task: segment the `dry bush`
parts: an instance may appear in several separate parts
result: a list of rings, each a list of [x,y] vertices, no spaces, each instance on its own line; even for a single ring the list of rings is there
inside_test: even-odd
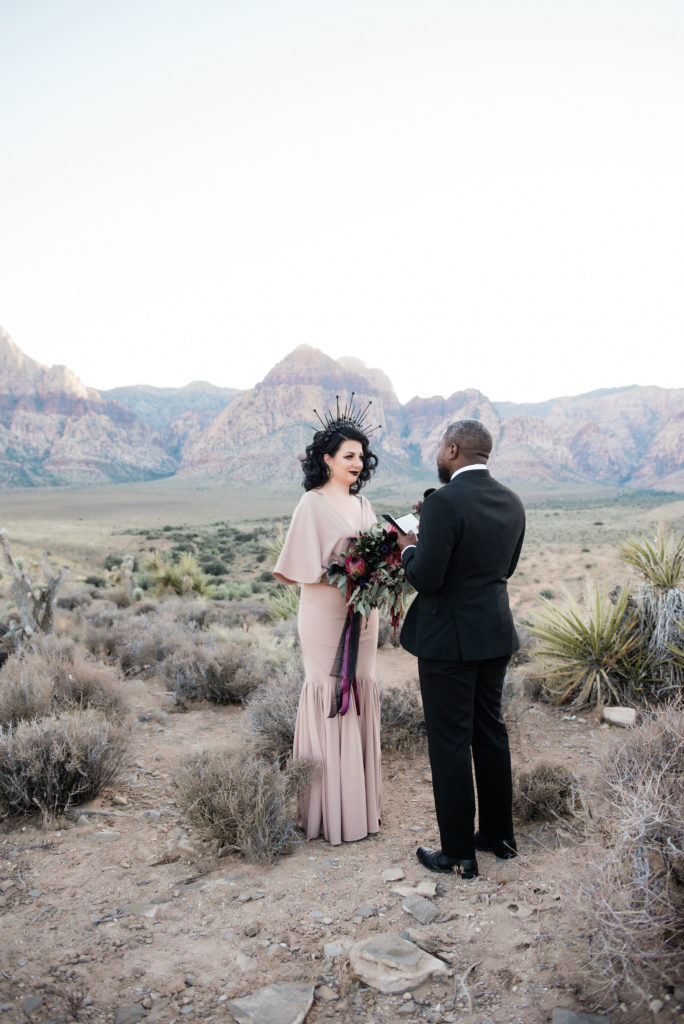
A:
[[[70,639],[49,634],[36,636],[7,661],[0,672],[0,724],[14,725],[23,720],[40,717],[59,709],[93,707],[117,719],[127,715],[127,707],[119,689],[120,679],[113,669],[89,659],[85,647],[76,644]]]
[[[7,816],[27,815],[40,810],[46,819],[63,812],[71,805],[92,799],[111,783],[125,765],[129,733],[124,725],[109,721],[98,711],[87,710],[20,723],[17,727],[0,731],[0,814]]]
[[[517,818],[524,821],[539,820],[548,820],[553,817],[566,815],[573,812],[575,805],[576,780],[572,773],[562,765],[550,762],[540,761],[528,770],[519,772],[514,779],[513,804],[514,813]]]
[[[278,759],[282,762],[288,757],[293,748],[295,726],[300,695],[304,678],[302,666],[294,661],[290,665],[280,670],[272,681],[267,685],[258,689],[250,701],[246,713],[247,726],[256,738],[256,746],[260,755],[270,761]]]
[[[424,740],[426,731],[422,704],[416,682],[409,688],[390,688],[380,693],[381,739],[383,751],[387,752],[405,750]]]
[[[682,945],[684,938],[684,709],[679,705],[666,706],[628,734],[617,737],[606,750],[600,764],[594,796],[599,809],[591,821],[598,840],[594,861],[584,857],[577,872],[577,902],[585,930],[578,940],[584,970],[592,980],[602,1002],[636,999],[638,1003],[663,993],[665,987],[684,980]]]
[[[310,782],[313,768],[307,764],[293,764],[282,770],[277,762],[270,763],[250,751],[242,750],[233,753],[219,752],[198,754],[183,764],[176,775],[179,808],[203,838],[216,840],[224,850],[238,852],[251,861],[259,863],[275,862],[295,841],[294,801],[301,788]]]
[[[35,651],[10,656],[0,670],[0,725],[13,726],[22,720],[40,717],[50,713],[52,706],[52,678],[43,658]]]
[[[240,704],[257,688],[271,681],[286,654],[280,653],[265,640],[261,643],[241,632],[223,634],[214,632],[207,634],[196,634],[177,644],[171,653],[158,665],[158,672],[175,694],[177,702],[182,705],[191,700],[206,699],[219,704]]]

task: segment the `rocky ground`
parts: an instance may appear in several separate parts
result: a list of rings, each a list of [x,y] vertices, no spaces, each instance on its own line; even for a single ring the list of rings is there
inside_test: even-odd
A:
[[[157,680],[128,680],[128,697],[138,719],[130,767],[112,792],[47,829],[36,819],[0,833],[0,1022],[81,1020],[129,1022],[216,1021],[279,1019],[270,1011],[250,1018],[233,1002],[275,983],[300,983],[288,993],[305,1000],[303,1011],[314,996],[305,1021],[451,1022],[543,1024],[559,1007],[582,1010],[582,986],[573,982],[574,953],[568,951],[566,936],[572,925],[570,873],[574,859],[583,856],[580,831],[564,820],[520,827],[518,859],[502,863],[481,853],[479,878],[470,882],[428,873],[415,860],[416,845],[438,845],[426,751],[388,758],[384,764],[385,807],[380,835],[333,849],[325,841],[302,842],[276,865],[264,868],[230,856],[218,859],[211,845],[200,841],[179,815],[174,801],[173,770],[186,753],[202,748],[238,745],[241,737],[241,710],[204,706],[179,714]],[[574,715],[533,702],[519,694],[510,700],[508,715],[517,766],[549,758],[586,773],[607,729],[594,715]],[[364,939],[387,940],[393,942],[364,967],[399,955],[398,935],[414,943],[402,967],[409,970],[422,956],[432,972],[413,992],[388,994],[358,980],[359,954],[352,949]],[[387,684],[412,678],[416,663],[392,647],[379,652],[379,677]],[[618,1011],[615,1020],[675,1019],[679,1011],[674,997],[635,1015]],[[275,1009],[284,1011],[287,993],[281,993]]]

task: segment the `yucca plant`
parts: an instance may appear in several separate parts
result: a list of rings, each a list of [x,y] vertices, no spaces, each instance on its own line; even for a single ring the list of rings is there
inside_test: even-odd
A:
[[[180,595],[198,594],[205,596],[212,596],[214,592],[207,576],[201,569],[195,556],[187,552],[182,554],[176,562],[167,560],[156,552],[146,560],[144,567],[148,574],[150,582],[158,595],[173,593]]]
[[[284,585],[278,587],[269,595],[268,602],[270,618],[274,621],[287,620],[298,613],[300,586]]]
[[[630,536],[622,546],[621,558],[642,577],[636,595],[636,602],[639,613],[639,625],[653,661],[657,682],[654,688],[656,696],[672,696],[672,691],[680,690],[684,682],[684,630],[681,623],[684,618],[684,535],[668,534],[661,525],[653,543],[644,536]]]
[[[589,613],[585,616],[577,604],[569,597],[565,607],[554,606],[547,602],[545,610],[539,614],[530,631],[540,642],[536,652],[546,663],[545,688],[552,699],[561,704],[571,704],[576,707],[621,703],[639,698],[640,692],[651,677],[650,659],[644,648],[638,628],[638,616],[627,590],[620,591],[613,604],[596,589]]]

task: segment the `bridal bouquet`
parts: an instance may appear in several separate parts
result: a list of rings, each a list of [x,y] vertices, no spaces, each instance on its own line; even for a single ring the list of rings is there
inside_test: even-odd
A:
[[[410,588],[405,577],[395,528],[376,524],[350,538],[349,545],[343,563],[334,562],[329,565],[328,582],[339,587],[345,596],[348,612],[331,672],[337,683],[332,695],[329,717],[347,714],[353,694],[357,714],[361,714],[357,684],[356,667],[360,641],[362,616],[368,617],[373,608],[385,608],[389,613],[395,633],[402,615],[404,599]]]
[[[328,582],[339,587],[344,592],[348,608],[367,617],[373,608],[380,608],[388,611],[395,633],[402,615],[404,600],[411,588],[403,572],[401,555],[397,542],[396,529],[378,523],[352,537],[343,563],[330,563]]]

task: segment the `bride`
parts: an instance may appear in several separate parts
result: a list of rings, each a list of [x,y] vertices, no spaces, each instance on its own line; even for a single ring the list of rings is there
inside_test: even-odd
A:
[[[320,767],[312,783],[301,792],[298,821],[310,839],[323,835],[332,845],[358,840],[379,830],[381,811],[380,714],[375,668],[378,626],[378,610],[362,621],[356,675],[358,703],[350,699],[347,711],[339,711],[338,684],[334,667],[348,612],[342,591],[326,582],[330,560],[342,562],[351,536],[377,522],[372,506],[359,492],[378,465],[363,427],[363,417],[350,405],[334,419],[329,414],[302,457],[305,492],[294,511],[286,539],[274,570],[274,577],[287,584],[301,583],[298,624],[304,663],[304,682],[299,701],[293,752],[294,758],[315,761]]]

